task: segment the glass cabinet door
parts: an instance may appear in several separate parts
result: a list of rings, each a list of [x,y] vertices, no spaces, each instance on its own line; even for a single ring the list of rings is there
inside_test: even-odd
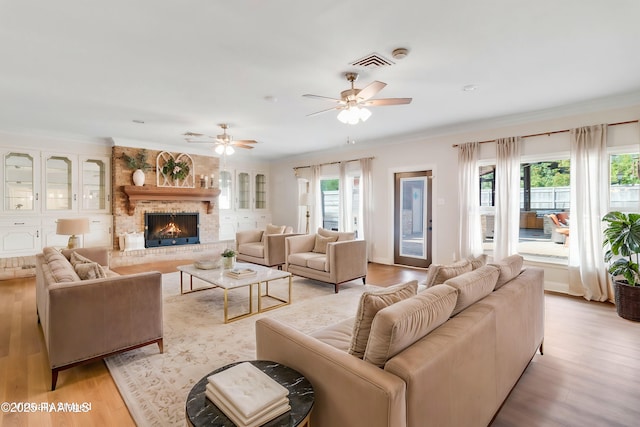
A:
[[[219,185],[220,193],[218,197],[219,209],[224,210],[228,210],[232,208],[231,204],[232,196],[232,176],[230,172],[222,170],[219,175]]]
[[[82,167],[82,209],[92,211],[105,210],[107,201],[107,188],[106,184],[107,172],[107,165],[104,160],[94,159],[86,159],[82,161],[81,169]]]
[[[238,175],[237,186],[238,184],[238,209],[250,209],[250,178],[249,173],[244,172],[240,172]]]
[[[4,196],[4,211],[35,211],[34,199],[38,200],[35,190],[35,171],[34,158],[30,154],[22,153],[7,153],[4,158],[5,181]]]
[[[45,205],[47,210],[51,211],[70,210],[73,208],[72,174],[72,162],[69,158],[61,156],[51,156],[46,159],[46,170],[45,174],[46,196]]]
[[[255,209],[267,209],[266,203],[267,189],[266,175],[262,173],[257,173],[255,176],[255,187],[254,185],[255,191]]]

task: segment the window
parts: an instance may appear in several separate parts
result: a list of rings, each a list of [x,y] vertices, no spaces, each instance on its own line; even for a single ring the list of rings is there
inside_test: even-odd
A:
[[[639,168],[640,166],[638,153],[623,153],[619,154],[610,154],[609,159],[610,182],[609,189],[609,206],[610,210],[625,211],[637,211],[640,203],[640,189]]]
[[[570,162],[567,158],[534,162],[521,162],[520,207],[520,227],[519,252],[527,258],[543,258],[547,261],[551,259],[563,262],[568,261],[568,248],[566,244],[566,230],[561,229],[568,226],[570,202]],[[495,165],[484,165],[479,168],[480,183],[479,181],[482,231],[483,244],[486,252],[490,252],[493,248],[495,210]],[[556,225],[554,218],[561,222]]]
[[[339,179],[323,179],[320,181],[321,187],[321,196],[322,218],[322,227],[326,229],[337,231],[339,226]]]

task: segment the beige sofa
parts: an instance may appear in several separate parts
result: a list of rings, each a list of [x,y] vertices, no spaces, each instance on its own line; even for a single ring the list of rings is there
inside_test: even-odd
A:
[[[333,284],[336,293],[338,293],[340,284],[355,279],[362,278],[365,284],[367,269],[367,255],[366,240],[354,240],[355,232],[337,232],[319,228],[317,234],[307,234],[287,238],[285,242],[285,252],[286,256],[285,269],[295,275]]]
[[[270,223],[265,230],[256,229],[254,230],[244,230],[236,233],[236,257],[238,261],[243,261],[262,265],[270,267],[276,266],[281,267],[285,262],[285,238],[297,235],[290,226],[273,227]]]
[[[108,269],[108,250],[104,248],[87,248],[61,252],[48,246],[36,258],[36,299],[38,318],[42,328],[52,374],[51,390],[55,390],[59,371],[124,351],[155,343],[163,350],[162,293],[162,279],[159,271],[120,276]],[[73,266],[70,260],[82,265]],[[88,279],[82,280],[78,273]]]
[[[343,425],[352,427],[487,426],[539,348],[542,353],[544,311],[543,270],[539,268],[513,269],[513,262],[505,262],[498,266],[483,266],[382,309],[375,313],[363,360],[349,353],[355,322],[352,318],[307,335],[274,319],[264,318],[256,322],[257,359],[272,360],[294,368],[306,376],[315,388],[315,403],[310,423],[316,427]],[[439,317],[432,313],[445,308],[450,311],[453,291],[454,314],[420,338],[414,336],[416,330],[424,327]],[[372,364],[367,353],[377,354],[371,347],[378,347],[381,338],[395,342],[384,360]],[[434,311],[415,311],[415,304],[430,298]],[[386,324],[388,335],[378,333]]]

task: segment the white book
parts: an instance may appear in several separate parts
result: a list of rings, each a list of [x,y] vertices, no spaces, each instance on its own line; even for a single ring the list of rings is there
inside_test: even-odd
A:
[[[212,385],[214,390],[224,397],[227,402],[241,414],[243,418],[249,419],[288,395],[288,390],[252,364],[248,362],[243,362],[223,371],[219,372],[208,377],[208,382]]]
[[[242,427],[249,427],[260,426],[289,411],[291,408],[289,404],[289,399],[285,397],[273,405],[266,408],[262,411],[250,418],[243,417],[217,392],[212,392],[212,387],[209,383],[205,391],[205,396],[210,400],[235,424]]]

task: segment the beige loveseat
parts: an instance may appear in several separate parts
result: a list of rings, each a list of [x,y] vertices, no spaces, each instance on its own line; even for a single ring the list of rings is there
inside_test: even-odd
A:
[[[252,230],[244,230],[236,233],[236,257],[238,261],[244,261],[271,267],[276,266],[281,267],[285,262],[285,238],[296,235],[291,226],[275,226],[268,224],[265,230],[258,229]]]
[[[362,278],[365,284],[367,271],[367,255],[366,240],[354,240],[355,232],[338,232],[319,228],[317,234],[307,234],[287,238],[285,242],[285,252],[286,256],[285,269],[295,275],[333,284],[336,293],[338,293],[340,284],[355,279]]]
[[[162,295],[162,279],[159,271],[120,276],[108,269],[108,251],[104,248],[87,248],[61,252],[48,246],[36,258],[36,299],[38,318],[42,328],[52,375],[51,389],[55,390],[59,371],[124,351],[154,343],[163,351]]]
[[[356,427],[487,426],[539,348],[542,353],[544,312],[543,269],[530,267],[520,271],[517,260],[507,260],[498,266],[484,266],[434,286],[379,310],[370,321],[370,331],[362,359],[350,353],[353,349],[352,335],[360,333],[363,319],[359,308],[356,320],[350,319],[307,335],[274,319],[264,318],[256,322],[257,359],[273,360],[296,369],[308,378],[314,387],[315,402],[310,423],[316,427],[345,426]],[[410,284],[398,285],[405,290]],[[361,298],[360,307],[367,307]]]

